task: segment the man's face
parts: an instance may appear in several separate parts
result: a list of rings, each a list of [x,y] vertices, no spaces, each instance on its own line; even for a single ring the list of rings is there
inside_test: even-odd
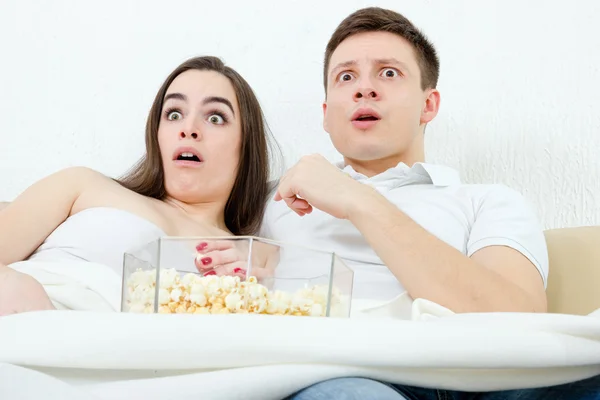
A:
[[[430,89],[423,91],[421,87],[421,74],[413,48],[409,43],[398,35],[386,32],[368,32],[351,36],[342,42],[332,54],[329,65],[327,91],[327,99],[323,105],[324,113],[324,128],[330,135],[335,148],[348,160],[360,161],[387,160],[409,161],[412,157],[411,153],[422,151],[413,147],[422,147],[422,134],[424,125],[435,117],[438,107],[439,95],[436,90]]]

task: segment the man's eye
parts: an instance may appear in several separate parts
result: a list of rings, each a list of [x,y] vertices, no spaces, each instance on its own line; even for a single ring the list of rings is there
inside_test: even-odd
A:
[[[392,68],[387,68],[382,71],[382,76],[389,78],[393,78],[394,77],[399,76],[399,74],[397,70]]]
[[[340,75],[339,80],[342,81],[348,81],[352,79],[353,78],[351,74],[347,73],[344,73]]]
[[[172,111],[167,114],[167,119],[172,121],[175,120],[179,120],[182,118],[182,114],[180,112],[176,111]]]

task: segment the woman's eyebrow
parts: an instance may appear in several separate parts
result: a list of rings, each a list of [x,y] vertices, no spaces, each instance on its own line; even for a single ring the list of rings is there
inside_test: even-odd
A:
[[[205,105],[212,103],[220,103],[225,105],[229,107],[233,115],[235,116],[235,113],[233,109],[232,103],[227,99],[223,97],[217,96],[208,96],[203,99],[202,104]],[[164,100],[165,102],[170,99],[174,99],[183,101],[187,102],[187,96],[181,93],[176,92],[174,93],[170,93],[166,95]]]
[[[185,101],[187,102],[187,96],[181,93],[169,93],[171,94],[167,94],[164,99],[165,102],[170,99],[175,99]]]
[[[206,105],[210,103],[220,103],[225,105],[229,107],[233,115],[235,116],[235,113],[233,109],[232,103],[227,99],[223,97],[217,96],[209,96],[204,99],[202,103]]]

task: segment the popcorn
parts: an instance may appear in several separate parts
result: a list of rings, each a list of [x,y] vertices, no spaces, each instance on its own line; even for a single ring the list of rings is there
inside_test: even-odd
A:
[[[201,293],[199,294],[191,294],[189,295],[189,299],[192,303],[201,307],[204,307],[207,303],[207,299],[205,295]]]
[[[181,300],[182,291],[180,289],[176,288],[172,290],[170,294],[170,297],[172,301],[177,302]]]
[[[239,293],[235,292],[231,292],[226,296],[225,301],[225,307],[231,311],[237,311],[242,309],[244,305],[244,302],[241,295]]]
[[[323,308],[321,305],[322,304],[313,304],[310,309],[309,315],[312,316],[319,316],[324,315]]]
[[[166,289],[172,287],[178,279],[178,274],[176,270],[174,269],[168,269],[166,270],[162,270],[160,274],[160,288],[164,288]]]
[[[159,290],[158,297],[160,306],[161,305],[164,305],[168,303],[170,300],[170,296],[171,298],[169,291],[166,289],[162,288],[160,289]]]
[[[326,316],[329,285],[319,285],[289,293],[281,290],[270,291],[253,276],[242,282],[238,276],[200,276],[189,272],[181,277],[175,269],[161,270],[158,291],[158,305],[157,312],[163,314],[259,314],[305,316]],[[140,313],[153,313],[156,287],[156,270],[137,270],[127,278],[127,288],[129,312]],[[332,307],[340,306],[341,293],[334,289],[332,299]]]

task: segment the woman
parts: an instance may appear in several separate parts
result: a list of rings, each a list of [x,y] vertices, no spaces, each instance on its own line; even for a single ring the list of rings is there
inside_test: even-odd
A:
[[[268,195],[269,159],[267,132],[261,108],[250,86],[239,74],[215,57],[198,57],[184,62],[171,73],[158,91],[147,120],[146,131],[146,154],[123,179],[113,180],[95,171],[83,167],[68,168],[44,178],[27,189],[13,202],[0,212],[0,315],[35,310],[54,309],[42,286],[30,276],[6,267],[12,263],[28,259],[57,261],[75,259],[101,263],[111,266],[120,275],[123,253],[163,236],[213,236],[253,234],[258,230]]]

